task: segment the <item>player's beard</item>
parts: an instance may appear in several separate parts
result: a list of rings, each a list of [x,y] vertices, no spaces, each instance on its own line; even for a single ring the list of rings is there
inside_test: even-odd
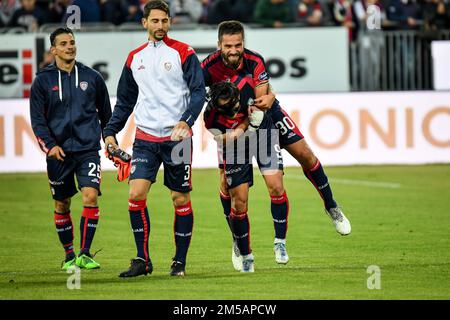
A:
[[[221,55],[227,66],[231,68],[236,69],[238,68],[240,64],[242,59],[243,53],[233,54],[235,55],[229,55],[231,54],[225,55],[222,51]],[[231,60],[228,58],[232,57],[236,59]]]
[[[157,41],[159,41],[163,39],[167,34],[167,32],[161,29],[160,29],[153,31],[153,38]]]

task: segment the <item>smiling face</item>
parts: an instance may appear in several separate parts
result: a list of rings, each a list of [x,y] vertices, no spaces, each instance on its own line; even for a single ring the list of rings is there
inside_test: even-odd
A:
[[[67,63],[71,63],[76,57],[76,49],[75,40],[73,34],[65,33],[57,35],[54,41],[54,45],[52,45],[50,49],[52,53],[56,60],[61,60]]]
[[[244,51],[244,44],[243,35],[240,33],[236,34],[223,34],[220,39],[218,44],[221,51],[221,55],[226,65],[234,69],[238,68],[242,60],[243,55]]]
[[[159,41],[163,39],[167,35],[170,25],[170,21],[169,17],[167,13],[161,10],[157,9],[152,9],[149,14],[147,18],[143,18],[142,21],[143,26],[147,29],[149,36],[149,40],[154,41]]]

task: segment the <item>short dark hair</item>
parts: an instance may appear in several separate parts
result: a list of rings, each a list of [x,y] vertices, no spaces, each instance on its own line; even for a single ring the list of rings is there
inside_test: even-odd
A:
[[[169,5],[165,2],[161,0],[149,0],[144,7],[144,11],[143,16],[146,20],[147,19],[149,15],[151,10],[155,10],[153,9],[164,11],[170,18],[170,10]]]
[[[70,28],[66,27],[59,27],[50,34],[50,40],[51,46],[54,46],[55,44],[55,40],[58,35],[63,34],[70,34],[73,36],[74,36],[73,32]]]
[[[224,21],[219,24],[218,29],[218,38],[220,42],[224,34],[228,35],[241,34],[243,39],[244,39],[244,28],[242,24],[238,21],[232,20],[228,21]]]

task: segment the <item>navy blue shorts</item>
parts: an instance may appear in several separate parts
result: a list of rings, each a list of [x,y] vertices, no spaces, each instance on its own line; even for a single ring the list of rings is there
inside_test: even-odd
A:
[[[269,114],[274,124],[279,131],[280,135],[279,140],[281,148],[285,148],[286,146],[294,143],[304,138],[304,137],[295,123],[285,111],[281,107],[277,107],[270,110]]]
[[[162,163],[164,168],[164,185],[173,191],[184,193],[192,191],[191,176],[192,150],[192,140],[190,138],[182,141],[151,142],[146,140],[136,139],[133,146],[133,153],[131,163],[130,180],[137,179],[145,179],[151,181],[152,183],[156,182],[157,173]]]
[[[98,151],[88,151],[90,152],[70,153],[66,153],[65,161],[62,161],[47,157],[47,170],[51,192],[54,200],[63,200],[71,197],[77,193],[77,189],[75,183],[75,176],[78,184],[78,189],[85,187],[91,187],[97,189],[100,195],[101,174],[100,157]]]
[[[247,131],[245,135],[240,137],[237,142],[224,146],[223,167],[227,183],[227,187],[231,189],[245,183],[249,183],[249,187],[253,185],[253,172],[252,159],[255,158],[258,166],[263,175],[267,170],[283,170],[283,160],[279,143],[278,131],[271,122],[270,118],[266,117],[258,130],[254,134]],[[234,150],[231,154],[227,150]]]

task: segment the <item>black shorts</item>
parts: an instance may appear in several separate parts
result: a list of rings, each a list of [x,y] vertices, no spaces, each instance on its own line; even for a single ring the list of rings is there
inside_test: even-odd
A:
[[[47,157],[47,170],[51,192],[54,200],[63,200],[71,197],[77,193],[77,189],[75,183],[75,175],[78,183],[78,189],[85,187],[91,187],[97,189],[100,195],[101,174],[100,157],[98,151],[87,151],[89,152],[71,153],[66,153],[65,161],[62,161]]]
[[[236,142],[225,146],[223,154],[223,168],[225,172],[227,187],[231,189],[245,183],[249,183],[249,187],[253,185],[253,172],[252,159],[255,158],[258,166],[262,174],[270,170],[283,170],[283,160],[279,143],[278,131],[273,125],[270,119],[267,116],[255,134],[248,131],[242,136]],[[231,154],[227,150],[234,150]]]
[[[131,163],[130,180],[137,179],[145,179],[151,181],[152,183],[156,182],[157,173],[162,163],[164,167],[164,183],[170,190],[185,193],[192,191],[191,178],[192,148],[192,140],[190,138],[182,141],[172,141],[154,142],[138,139],[135,140],[133,147],[133,153]]]
[[[285,111],[281,107],[277,107],[270,110],[269,114],[275,126],[279,131],[280,135],[279,139],[281,148],[285,148],[286,146],[294,143],[304,138],[304,137],[295,123]]]

